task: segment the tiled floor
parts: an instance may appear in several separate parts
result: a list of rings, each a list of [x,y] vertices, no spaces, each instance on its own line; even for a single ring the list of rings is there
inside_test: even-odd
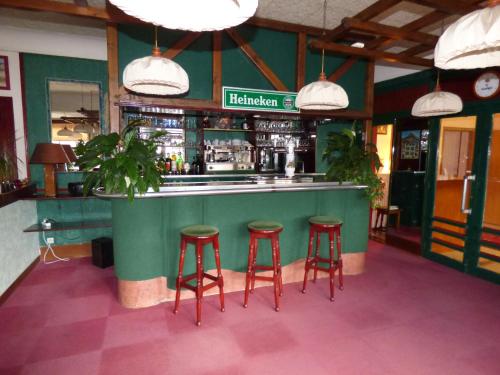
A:
[[[370,241],[367,271],[364,275],[345,277],[345,291],[336,291],[336,301],[331,303],[328,298],[328,284],[324,279],[308,286],[307,294],[301,294],[297,284],[286,285],[280,313],[273,311],[272,288],[257,289],[251,296],[248,309],[242,308],[242,292],[226,294],[226,313],[219,312],[217,296],[204,298],[202,327],[194,326],[194,301],[183,301],[178,315],[172,315],[172,303],[141,310],[126,310],[116,302],[116,284],[112,269],[102,270],[91,265],[88,259],[48,265],[38,265],[0,309],[0,374],[304,374],[500,374],[500,287],[455,271],[405,252]]]

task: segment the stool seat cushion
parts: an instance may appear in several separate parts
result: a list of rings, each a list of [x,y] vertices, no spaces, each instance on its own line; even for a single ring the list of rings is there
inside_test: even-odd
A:
[[[203,237],[210,236],[218,234],[218,228],[214,227],[215,226],[203,225],[194,225],[183,228],[181,231],[182,234],[193,237]]]
[[[339,219],[333,216],[315,216],[308,219],[311,224],[330,225],[341,225],[343,222]]]
[[[273,221],[253,221],[248,224],[248,228],[253,230],[264,231],[271,231],[278,230],[283,228],[283,226],[281,223]]]

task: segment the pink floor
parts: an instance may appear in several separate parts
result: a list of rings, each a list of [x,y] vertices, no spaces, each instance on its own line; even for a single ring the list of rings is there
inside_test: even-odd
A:
[[[50,265],[38,265],[0,309],[0,374],[251,374],[500,374],[500,287],[463,274],[397,249],[370,242],[366,274],[346,277],[344,291],[337,291],[335,303],[328,300],[328,284],[323,280],[309,286],[307,294],[300,294],[298,284],[285,285],[281,311],[277,314],[272,307],[272,291],[269,287],[258,289],[251,297],[248,309],[242,307],[242,292],[226,294],[226,313],[219,312],[217,296],[204,299],[203,322],[199,328],[194,325],[194,306],[192,301],[182,302],[179,315],[172,315],[172,303],[141,310],[125,310],[116,301],[116,284],[112,269],[102,270],[91,265],[88,259]]]

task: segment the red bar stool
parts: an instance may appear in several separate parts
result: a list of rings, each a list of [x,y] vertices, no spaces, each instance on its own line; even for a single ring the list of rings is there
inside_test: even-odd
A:
[[[196,323],[199,327],[201,323],[201,303],[204,291],[217,286],[219,287],[219,291],[221,311],[225,311],[224,303],[223,284],[223,279],[221,271],[219,248],[219,233],[218,229],[212,226],[202,225],[192,225],[181,230],[181,244],[178,276],[176,282],[176,295],[174,313],[178,313],[180,298],[181,287],[191,290],[196,293]],[[217,272],[217,277],[204,272],[203,265],[203,245],[211,243],[214,249]],[[187,244],[194,244],[196,253],[196,273],[187,276],[183,276],[184,262]],[[203,285],[203,278],[213,280],[209,284]],[[190,280],[196,280],[196,286],[189,284]]]
[[[255,280],[273,281],[274,286],[275,306],[275,310],[279,312],[279,297],[283,295],[279,238],[279,234],[283,229],[283,225],[277,222],[271,221],[254,221],[248,224],[248,229],[250,233],[250,237],[248,263],[244,301],[244,308],[248,306],[249,291],[253,292],[255,284]],[[266,265],[257,265],[256,262],[258,251],[258,239],[271,239],[272,257],[273,262],[272,266]],[[273,276],[260,276],[256,275],[256,270],[273,270]]]
[[[329,273],[330,283],[330,300],[334,301],[334,279],[335,271],[339,270],[339,288],[343,291],[343,275],[342,268],[341,245],[341,240],[340,236],[341,232],[342,221],[332,216],[314,216],[309,219],[310,227],[308,253],[305,265],[305,272],[302,292],[305,293],[309,270],[314,269],[314,276],[313,283],[317,278],[317,274],[318,270]],[[320,237],[321,233],[328,233],[329,241],[329,258],[324,258],[320,257]],[[313,255],[313,241],[316,233],[316,249],[314,257]],[[320,267],[318,263],[327,263],[329,267]],[[337,245],[335,254],[334,246],[335,241]]]

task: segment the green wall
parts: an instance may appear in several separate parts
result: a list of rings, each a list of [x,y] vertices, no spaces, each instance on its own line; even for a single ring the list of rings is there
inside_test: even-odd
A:
[[[289,91],[295,91],[296,75],[297,34],[244,25],[236,28],[238,32],[259,55],[287,87]],[[201,99],[212,99],[212,33],[204,33],[200,38],[174,58],[188,73],[190,80],[190,91],[182,97]],[[222,85],[260,89],[274,89],[270,83],[238,47],[227,34],[223,32],[222,45]],[[118,41],[120,82],[126,65],[134,59],[143,57],[151,54],[151,49],[154,39],[152,28],[135,25],[119,25]],[[366,73],[366,61],[359,61],[338,82],[347,92],[350,102],[349,109],[356,110],[364,110],[364,84]],[[319,51],[312,51],[308,49],[306,55],[306,84],[318,79],[321,65]],[[186,34],[181,32],[162,29],[158,35],[158,43],[163,51]],[[347,59],[344,57],[325,55],[325,70],[328,75],[341,65]]]
[[[105,113],[105,98],[108,92],[107,62],[94,60],[33,54],[22,54],[25,87],[28,151],[30,156],[37,143],[51,142],[48,85],[49,80],[83,81],[97,83],[101,86],[101,97],[100,95],[102,129],[108,129]],[[74,221],[98,219],[108,219],[112,216],[109,203],[93,198],[86,199],[79,198],[77,199],[49,200],[41,200],[37,202],[38,222],[44,218],[49,218],[59,221]],[[55,239],[55,245],[89,242],[91,239],[103,236],[111,236],[111,228],[96,229],[53,232]],[[83,176],[79,173],[57,173],[57,180],[59,188],[66,188],[68,182],[80,181]],[[43,165],[30,165],[31,180],[37,183],[38,188],[44,188]],[[43,244],[40,236],[40,244]]]

